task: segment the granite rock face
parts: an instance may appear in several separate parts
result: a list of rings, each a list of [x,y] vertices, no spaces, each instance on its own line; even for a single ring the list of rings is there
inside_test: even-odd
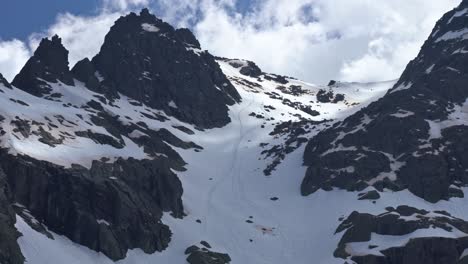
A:
[[[7,81],[1,73],[0,74],[0,84],[1,84],[8,88],[11,88],[11,84]]]
[[[408,206],[400,206],[396,208],[387,208],[387,212],[377,215],[354,212],[349,215],[347,219],[343,221],[337,229],[335,234],[343,234],[335,253],[335,257],[344,258],[350,257],[356,264],[391,264],[410,263],[414,264],[425,263],[445,263],[452,264],[463,263],[461,258],[464,251],[468,246],[466,235],[468,231],[468,223],[464,220],[453,217],[446,212],[442,211],[429,212]],[[417,235],[418,232],[435,232],[432,230],[437,229],[454,234],[450,237],[429,237]],[[392,236],[394,241],[399,241],[397,237],[401,237],[401,242],[394,245],[379,244],[379,240],[372,240],[373,236]],[[458,238],[451,237],[458,237],[460,233],[465,235]],[[365,246],[356,246],[363,243]]]
[[[203,248],[193,245],[189,247],[185,250],[185,255],[188,255],[187,262],[191,264],[227,264],[231,263],[231,258],[228,254],[215,252],[211,250],[211,246],[205,241],[201,241],[201,246],[205,246]]]
[[[32,94],[38,96],[43,96],[50,93],[50,86],[45,82],[50,82],[54,83],[61,82],[68,85],[74,85],[73,77],[69,70],[68,61],[68,52],[62,44],[61,39],[56,35],[49,40],[46,38],[41,41],[33,56],[27,62],[18,75],[13,80],[12,85]]]
[[[222,127],[230,122],[227,106],[240,101],[240,97],[234,87],[222,72],[212,55],[200,49],[200,44],[188,29],[176,29],[157,18],[144,9],[139,15],[132,13],[117,20],[107,35],[98,55],[90,62],[85,60],[77,64],[73,71],[81,80],[86,82],[92,90],[116,96],[121,93],[155,108],[163,110],[167,113],[179,119],[196,125],[202,128]],[[96,71],[103,80],[100,85],[96,85]]]
[[[168,246],[171,236],[169,228],[160,221],[163,212],[171,212],[174,217],[183,217],[183,208],[181,198],[183,190],[180,182],[164,159],[146,160],[120,159],[113,163],[95,161],[90,169],[77,165],[67,169],[44,161],[40,161],[24,156],[15,156],[2,152],[2,166],[8,178],[15,201],[27,208],[36,219],[48,227],[50,231],[67,236],[73,241],[102,253],[114,260],[125,258],[128,249],[140,248],[147,253],[164,250]]]
[[[465,86],[468,82],[468,55],[464,50],[468,41],[461,33],[467,26],[468,16],[456,15],[468,6],[468,2],[464,0],[459,7],[443,16],[415,59],[411,61],[395,86],[384,97],[310,140],[304,155],[304,163],[308,168],[301,189],[303,195],[308,195],[320,189],[329,190],[336,187],[352,191],[362,190],[371,184],[379,190],[386,188],[393,190],[409,189],[414,194],[432,203],[455,196],[460,196],[459,187],[468,185],[468,160],[464,154],[467,144],[468,128],[464,109],[468,106],[465,102],[468,97],[468,90]]]
[[[13,195],[9,187],[5,173],[0,168],[0,239],[0,263],[9,264],[20,264],[24,262],[24,258],[22,254],[19,246],[17,242],[18,237],[21,235],[15,228],[16,218],[15,212],[11,205],[13,201]]]

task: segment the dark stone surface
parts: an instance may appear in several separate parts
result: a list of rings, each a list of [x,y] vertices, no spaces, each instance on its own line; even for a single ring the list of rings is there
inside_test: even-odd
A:
[[[132,139],[137,144],[143,147],[145,152],[151,157],[156,157],[162,154],[166,155],[168,157],[167,161],[170,167],[178,171],[184,171],[186,163],[178,153],[167,144],[177,147],[185,149],[193,148],[198,150],[202,149],[201,147],[192,142],[186,142],[181,140],[165,129],[161,129],[157,131],[149,129],[144,122],[138,122],[137,124],[125,125],[120,122],[116,116],[110,116],[107,112],[103,111],[91,117],[91,121],[96,125],[105,128],[112,137],[102,134],[86,131],[78,132],[80,136],[88,137],[98,143],[110,145],[120,149],[124,143],[122,136],[126,136],[130,138],[129,134],[136,130],[138,130],[147,135]]]
[[[440,200],[463,196],[461,190],[449,187],[454,184],[459,187],[468,185],[468,160],[465,153],[468,142],[468,127],[463,125],[454,125],[442,128],[439,136],[434,134],[431,124],[446,121],[450,119],[456,121],[458,117],[450,117],[450,113],[457,109],[468,97],[468,63],[468,54],[460,52],[468,43],[468,39],[463,38],[444,40],[438,39],[448,32],[456,32],[465,28],[468,21],[468,17],[464,16],[452,17],[456,12],[465,8],[468,4],[464,1],[461,6],[449,12],[439,21],[430,37],[423,46],[417,58],[410,62],[396,85],[384,97],[332,127],[320,133],[309,141],[304,156],[304,163],[308,168],[301,187],[302,195],[308,195],[320,189],[329,189],[335,187],[350,190],[361,190],[370,184],[381,190],[387,188],[395,191],[408,189],[417,196],[434,203]],[[331,101],[331,95],[324,90],[318,97],[319,101]],[[353,166],[352,172],[343,170]]]
[[[217,60],[221,60],[227,62],[233,67],[239,69],[239,72],[243,75],[255,78],[259,77],[264,74],[262,71],[254,62],[245,60],[228,59],[226,58],[216,57]]]
[[[323,103],[337,103],[345,100],[345,96],[342,94],[335,94],[332,90],[328,90],[320,89],[316,95],[316,98],[318,102]]]
[[[112,163],[94,161],[90,170],[77,165],[72,168],[68,169],[24,156],[12,156],[3,151],[1,155],[2,167],[7,176],[15,201],[25,206],[38,220],[46,225],[51,231],[64,235],[73,241],[104,254],[114,260],[123,259],[128,249],[140,248],[147,253],[164,250],[168,246],[171,236],[171,230],[160,221],[163,212],[171,212],[174,217],[183,217],[183,210],[181,198],[182,192],[182,186],[175,174],[171,172],[168,162],[165,158],[150,160],[119,159]]]
[[[211,246],[208,242],[204,241],[202,241],[199,243],[207,248],[211,248]]]
[[[445,238],[431,237],[429,238],[424,238],[412,239],[403,247],[392,248],[385,250],[382,252],[384,256],[376,256],[372,255],[362,256],[356,256],[351,259],[358,264],[438,264],[442,263],[447,264],[459,264],[466,263],[466,258],[461,260],[459,259],[463,251],[468,245],[468,240],[465,238],[459,239]]]
[[[5,79],[1,73],[0,74],[0,84],[1,84],[8,88],[12,88],[11,84]]]
[[[380,198],[380,194],[375,190],[370,191],[365,193],[360,193],[359,196],[358,200],[378,200]]]
[[[283,143],[275,145],[271,145],[264,143],[260,144],[261,148],[267,148],[261,152],[261,155],[264,155],[265,158],[271,158],[274,160],[266,166],[263,172],[265,176],[270,176],[279,164],[285,159],[287,155],[300,147],[307,142],[307,139],[303,136],[309,133],[320,125],[327,123],[327,120],[321,121],[317,121],[303,120],[294,122],[290,121],[278,123],[274,128],[272,132],[268,135],[277,137],[281,136],[286,138],[286,141]]]
[[[50,239],[54,239],[53,235],[49,232],[45,226],[40,222],[25,208],[20,204],[16,203],[12,205],[17,215],[18,216],[22,218],[22,220],[34,230],[46,236]]]
[[[68,61],[68,52],[61,43],[61,39],[56,35],[50,39],[44,38],[40,43],[33,56],[27,62],[18,75],[14,79],[12,83],[14,86],[32,94],[38,96],[43,96],[50,93],[50,87],[45,81],[55,83],[59,81],[72,86],[74,83],[72,75],[69,70]]]
[[[422,238],[413,238],[405,246],[385,249],[380,251],[383,256],[365,255],[367,256],[356,256],[350,255],[351,253],[346,251],[346,244],[352,242],[363,242],[370,241],[372,232],[380,235],[403,236],[409,234],[419,229],[438,228],[444,229],[448,232],[452,232],[454,227],[463,232],[468,234],[468,222],[454,217],[447,213],[433,212],[430,216],[428,211],[422,210],[405,205],[395,208],[389,208],[387,213],[376,215],[354,212],[349,215],[347,219],[343,221],[337,229],[336,234],[344,232],[334,255],[338,258],[347,258],[351,256],[352,260],[359,264],[364,263],[388,264],[413,263],[417,264],[430,263],[457,263],[464,249],[468,248],[468,239],[464,237],[457,239],[440,238],[436,237]],[[373,248],[380,246],[376,245]]]
[[[199,246],[193,245],[189,247],[185,250],[184,254],[187,255],[191,254],[196,251],[197,251],[201,248],[197,247]]]
[[[190,129],[184,126],[172,126],[175,128],[189,135],[194,135],[195,133]]]
[[[100,85],[100,81],[96,75],[97,75],[97,71],[95,67],[88,58],[86,58],[76,63],[77,64],[73,67],[72,72],[73,74],[76,79],[84,83],[86,87],[87,87],[91,90],[96,91],[100,91],[99,89]]]
[[[89,130],[87,131],[79,131],[75,132],[75,135],[79,137],[85,137],[90,139],[94,141],[95,143],[105,145],[109,145],[115,147],[113,148],[121,149],[124,147],[123,140],[120,142],[118,141],[114,138],[110,136],[104,134],[92,132],[93,131]]]
[[[193,245],[186,249],[185,252],[186,255],[190,255],[187,258],[187,262],[191,264],[227,264],[231,262],[231,257],[227,254],[210,251],[208,248],[211,248],[211,246],[206,248],[201,249],[197,246]],[[205,243],[202,244],[206,244],[210,245],[207,242],[203,241],[201,241]]]
[[[177,38],[177,39],[186,44],[195,48],[201,49],[201,46],[199,42],[190,30],[186,28],[179,28],[181,29],[176,29],[175,34]],[[145,8],[142,12],[146,12],[147,14],[145,15],[149,15],[149,14]]]
[[[24,258],[22,254],[19,246],[17,242],[18,237],[21,235],[15,228],[16,218],[15,212],[11,205],[13,201],[13,195],[10,190],[5,173],[0,168],[0,263],[5,264],[21,264],[24,262]]]
[[[276,82],[280,84],[287,84],[290,82],[286,79],[289,77],[273,74],[265,74],[264,77],[267,80]]]
[[[263,73],[259,67],[253,62],[249,61],[246,61],[247,65],[242,67],[241,67],[239,72],[244,75],[251,77],[258,77],[263,74]]]
[[[321,103],[328,103],[332,100],[334,95],[332,91],[327,91],[322,89],[320,90],[319,90],[316,96],[317,101]]]
[[[52,134],[45,130],[44,129],[42,126],[40,126],[38,131],[36,131],[32,133],[40,137],[38,140],[40,142],[48,145],[52,147],[54,147],[63,143],[63,141],[64,139],[62,135],[60,138],[55,138]]]
[[[112,91],[121,93],[155,108],[163,110],[168,114],[174,116],[183,121],[189,122],[203,128],[221,127],[230,122],[227,105],[231,105],[240,101],[240,97],[234,87],[223,73],[213,57],[208,52],[195,53],[189,48],[198,48],[199,44],[189,30],[185,29],[176,30],[171,26],[143,10],[139,15],[132,13],[117,20],[107,35],[99,53],[92,61],[96,70],[101,74],[104,80],[96,90],[105,93]],[[157,32],[149,32],[142,29],[142,24],[149,24],[159,29]],[[82,80],[93,79],[89,72]],[[177,109],[168,104],[172,101],[176,104]]]
[[[117,20],[107,35],[99,53],[91,61],[87,58],[79,61],[70,72],[68,65],[68,52],[63,46],[59,37],[54,35],[51,40],[43,39],[34,54],[13,81],[13,85],[36,96],[51,96],[46,98],[53,100],[56,96],[51,95],[51,87],[47,82],[55,83],[59,81],[69,85],[74,85],[74,79],[84,83],[89,89],[102,94],[111,101],[119,97],[120,93],[147,105],[161,110],[183,121],[191,123],[201,128],[221,127],[229,123],[228,106],[241,101],[240,95],[221,70],[214,57],[205,51],[201,52],[199,42],[188,29],[177,29],[157,18],[144,9],[139,15],[132,13]],[[146,31],[143,25],[157,28],[157,32]],[[173,107],[172,102],[178,107]]]

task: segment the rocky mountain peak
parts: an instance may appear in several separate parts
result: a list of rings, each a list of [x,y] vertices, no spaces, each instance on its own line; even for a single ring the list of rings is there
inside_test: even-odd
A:
[[[4,78],[2,74],[0,72],[0,84],[4,85],[6,87],[11,88],[11,86],[8,81]]]
[[[229,122],[227,105],[231,105],[239,101],[240,97],[236,90],[221,70],[214,57],[207,52],[200,49],[200,45],[193,34],[187,29],[176,29],[151,14],[144,8],[139,15],[131,13],[118,19],[107,35],[104,43],[98,55],[93,58],[92,63],[103,80],[98,90],[105,91],[113,91],[123,94],[155,108],[160,109],[179,119],[196,125],[202,128],[207,128],[223,126]]]
[[[43,38],[40,43],[34,54],[35,58],[39,60],[44,60],[52,65],[56,64],[56,66],[61,66],[68,69],[68,50],[63,46],[61,38],[57,35],[54,35],[51,39]]]
[[[465,47],[468,42],[468,5],[465,0],[461,5],[444,15],[437,23],[428,39],[422,47],[419,55],[412,61],[408,65],[395,87],[390,93],[391,94],[411,88],[416,93],[433,93],[433,96],[441,97],[454,102],[462,103],[468,95],[468,91],[464,87],[462,83],[468,70],[464,65],[468,60],[467,51]],[[449,86],[445,85],[448,80],[452,83]]]
[[[33,56],[27,62],[21,71],[13,80],[12,84],[17,87],[38,96],[41,96],[50,92],[50,88],[45,82],[51,82],[55,83],[59,81],[69,85],[73,85],[73,78],[69,71],[68,51],[62,44],[61,38],[56,35],[50,39],[46,38],[42,39]]]
[[[422,48],[418,56],[410,62],[398,82],[384,97],[331,128],[324,131],[310,141],[305,153],[304,161],[309,167],[302,185],[302,194],[307,195],[319,189],[329,190],[334,187],[350,190],[361,190],[371,185],[381,190],[385,188],[395,190],[408,189],[415,194],[431,202],[463,195],[459,188],[468,185],[468,162],[460,146],[465,144],[468,133],[466,122],[466,109],[468,74],[468,49],[465,48],[468,43],[468,16],[467,1],[463,1],[460,6],[444,15],[436,25],[431,35]]]

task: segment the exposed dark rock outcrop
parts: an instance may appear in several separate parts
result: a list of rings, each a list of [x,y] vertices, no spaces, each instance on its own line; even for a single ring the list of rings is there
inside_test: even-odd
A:
[[[176,175],[171,171],[166,159],[162,158],[151,160],[119,159],[112,163],[94,161],[89,170],[81,166],[76,165],[68,169],[24,156],[13,156],[3,151],[1,155],[2,163],[1,165],[7,176],[15,201],[21,204],[31,212],[37,220],[46,225],[49,230],[66,236],[75,242],[102,253],[115,260],[124,258],[128,249],[140,248],[147,253],[164,250],[168,246],[171,236],[171,230],[160,221],[163,212],[171,212],[174,217],[183,217],[183,210],[181,198],[182,192],[182,186]]]
[[[371,239],[371,234],[386,235],[395,237],[402,236],[402,240],[410,234],[418,230],[423,230],[431,228],[437,228],[442,229],[448,232],[468,232],[468,222],[454,217],[445,212],[430,212],[407,206],[400,206],[396,208],[387,208],[388,212],[378,215],[365,214],[354,212],[337,228],[336,233],[344,232],[337,248],[334,254],[336,257],[345,258],[349,257],[358,264],[402,264],[445,263],[454,264],[463,262],[458,262],[463,252],[468,246],[468,238],[464,237],[458,238],[424,237],[409,237],[408,242],[401,245],[392,246],[375,244]],[[353,252],[352,248],[347,247],[347,244],[353,242],[367,242],[369,245],[369,253],[365,254],[362,252]]]
[[[73,68],[72,71],[73,74],[76,79],[84,83],[86,87],[87,87],[91,90],[95,91],[99,91],[100,84],[99,75],[93,63],[87,58],[85,58],[77,63]],[[112,91],[107,91],[110,92]]]
[[[261,70],[254,62],[250,61],[245,61],[244,63],[236,64],[235,61],[231,61],[230,64],[231,65],[235,67],[240,67],[240,68],[239,72],[244,75],[251,77],[258,77],[264,73]]]
[[[59,81],[65,84],[72,85],[74,84],[72,75],[69,70],[68,61],[68,52],[62,44],[61,39],[56,35],[50,39],[44,38],[40,43],[33,56],[28,60],[26,64],[20,72],[14,79],[12,83],[14,86],[32,94],[38,96],[43,96],[49,94],[51,90],[50,86],[46,82],[56,83]]]
[[[231,121],[228,115],[228,105],[233,105],[241,100],[240,95],[221,70],[214,57],[207,52],[200,49],[200,43],[188,29],[177,29],[157,18],[145,9],[138,15],[133,13],[118,19],[107,35],[99,53],[91,61],[87,58],[79,61],[70,72],[68,65],[68,53],[58,36],[43,39],[34,54],[13,81],[13,85],[36,96],[45,96],[51,100],[55,100],[59,93],[52,94],[52,89],[48,83],[61,82],[68,85],[74,85],[74,79],[84,83],[88,89],[104,94],[110,100],[118,98],[120,93],[147,105],[161,110],[183,121],[191,123],[201,128],[222,127]]]
[[[16,218],[15,212],[11,205],[13,201],[13,195],[10,190],[5,173],[0,168],[0,263],[5,264],[21,264],[24,262],[24,258],[22,254],[19,246],[17,242],[18,237],[21,235],[15,228]]]
[[[461,258],[463,252],[468,246],[468,239],[464,238],[457,239],[436,237],[412,239],[403,247],[396,247],[381,251],[385,257],[372,255],[352,257],[357,264],[437,264],[441,263],[448,264],[466,264],[468,260],[467,256]]]
[[[11,84],[5,79],[1,73],[0,74],[0,84],[1,84],[8,88],[12,88]]]
[[[231,257],[227,254],[210,251],[211,246],[206,242],[202,241],[202,245],[206,247],[200,248],[195,245],[191,246],[185,250],[185,254],[188,255],[187,259],[188,263],[193,264],[227,264],[231,262]]]
[[[290,121],[277,124],[273,131],[268,134],[271,136],[280,137],[284,137],[286,138],[283,144],[274,145],[262,144],[260,146],[265,149],[260,153],[267,158],[273,158],[272,162],[267,165],[263,172],[265,176],[270,176],[272,173],[286,156],[300,147],[307,142],[307,138],[305,136],[314,130],[324,128],[328,120],[320,121],[301,120],[303,121],[294,122]]]
[[[93,66],[87,61],[82,61],[73,70],[80,80],[91,84],[90,89],[116,96],[117,91],[121,93],[155,108],[160,109],[184,121],[192,123],[203,128],[220,127],[230,122],[227,105],[231,105],[239,101],[240,97],[234,87],[222,72],[214,57],[207,52],[201,52],[199,43],[190,31],[186,29],[175,30],[173,27],[157,18],[144,9],[139,15],[132,13],[117,20],[115,24],[107,35],[99,53],[92,61]],[[103,79],[99,86],[96,86],[96,80],[93,76],[97,73],[101,75]]]
[[[358,194],[360,195],[358,200],[378,200],[380,198],[380,194],[375,190],[374,190],[367,192]]]
[[[463,194],[454,188],[468,185],[468,160],[465,154],[468,135],[468,127],[463,112],[464,104],[468,96],[468,66],[468,53],[464,52],[468,40],[462,33],[468,22],[468,16],[455,14],[468,6],[468,1],[463,1],[459,7],[443,16],[422,48],[419,55],[409,64],[398,82],[384,97],[310,140],[304,155],[304,162],[308,169],[301,187],[302,195],[308,195],[319,189],[328,189],[335,187],[351,190],[361,190],[371,184],[380,190],[387,188],[394,190],[406,189],[430,202],[434,202]]]
[[[318,102],[325,103],[337,103],[343,101],[344,101],[345,98],[343,94],[336,94],[331,90],[326,91],[328,90],[320,89],[316,96]]]

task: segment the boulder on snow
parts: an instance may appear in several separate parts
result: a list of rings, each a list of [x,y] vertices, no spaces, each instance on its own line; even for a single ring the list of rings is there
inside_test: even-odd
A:
[[[383,264],[402,264],[450,263],[457,264],[464,250],[468,248],[468,239],[465,237],[458,238],[418,237],[411,238],[411,234],[418,230],[429,230],[429,228],[440,229],[447,232],[454,232],[454,235],[459,232],[468,234],[468,223],[464,220],[454,217],[445,212],[438,211],[430,212],[404,205],[396,208],[387,208],[387,212],[379,215],[374,215],[365,213],[353,212],[338,227],[335,234],[342,234],[342,237],[334,254],[335,257],[344,258],[349,258],[358,264],[366,264],[370,263]],[[385,245],[378,244],[378,241],[372,241],[372,234],[392,236],[395,242],[397,237],[401,236],[403,242],[405,238],[409,240],[407,244]],[[355,252],[349,244],[354,242],[369,243],[368,252]],[[378,250],[378,254],[374,251]]]
[[[202,249],[195,245],[191,246],[185,250],[185,254],[188,255],[187,259],[188,263],[193,264],[227,264],[231,262],[231,258],[228,254],[213,252],[208,249],[207,248],[212,248],[206,241],[202,241],[200,244],[209,245]]]

